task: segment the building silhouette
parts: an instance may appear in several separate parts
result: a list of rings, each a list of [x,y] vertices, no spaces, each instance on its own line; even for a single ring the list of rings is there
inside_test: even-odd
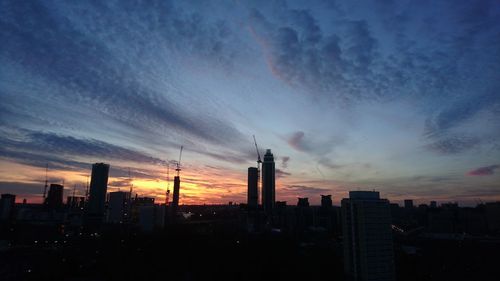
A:
[[[67,197],[66,206],[70,209],[83,209],[85,201],[85,197],[81,196],[69,196]]]
[[[324,209],[328,209],[332,208],[333,204],[332,200],[331,195],[321,195],[321,208]]]
[[[107,221],[110,223],[122,223],[127,222],[130,214],[130,192],[116,191],[118,192],[109,192],[108,210]]]
[[[297,206],[300,207],[309,207],[309,203],[308,198],[298,198]]]
[[[341,203],[344,255],[344,269],[349,278],[356,281],[361,280],[365,281],[374,280],[395,280],[394,256],[391,223],[391,217],[389,201],[385,199],[380,199],[379,192],[371,191],[350,191],[348,199],[342,199]]]
[[[414,207],[414,203],[413,200],[409,199],[405,199],[407,200],[404,200],[404,207],[407,209],[412,209]]]
[[[92,165],[92,170],[88,202],[86,212],[86,220],[87,224],[93,224],[93,225],[102,223],[104,217],[106,196],[110,165],[102,163],[96,163]]]
[[[178,208],[179,204],[180,188],[180,178],[179,176],[175,176],[174,179],[174,184],[173,199],[171,204],[171,208],[172,212],[171,215],[174,216],[176,215]]]
[[[258,206],[258,168],[254,167],[249,167],[248,170],[248,182],[247,201],[248,207],[251,209],[256,209]]]
[[[63,192],[64,188],[62,185],[58,184],[50,184],[49,190],[48,193],[46,200],[46,204],[48,208],[53,210],[56,209],[60,209],[63,205]]]
[[[1,194],[0,203],[0,221],[9,221],[13,216],[15,205],[15,200],[16,196],[12,194]]]
[[[264,156],[264,160],[262,164],[262,205],[264,209],[267,213],[271,213],[274,207],[275,201],[275,166],[274,157],[269,148]]]
[[[430,201],[430,208],[437,208],[437,202],[435,201]]]

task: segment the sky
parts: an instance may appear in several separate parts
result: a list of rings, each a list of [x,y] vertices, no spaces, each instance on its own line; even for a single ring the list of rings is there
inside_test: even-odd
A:
[[[92,163],[105,162],[111,165],[108,191],[128,190],[131,184],[139,196],[155,196],[158,202],[164,202],[167,188],[172,189],[173,169],[183,145],[180,204],[216,204],[246,201],[247,167],[256,166],[257,157],[252,135],[256,137],[261,154],[271,148],[275,158],[277,171],[276,199],[294,205],[299,197],[309,197],[311,204],[319,204],[321,194],[331,194],[336,204],[352,190],[376,190],[395,203],[412,198],[418,203],[457,201],[465,205],[500,199],[500,1],[465,1],[390,1],[28,1],[0,0],[0,193],[16,193],[18,201],[41,202],[47,163],[49,183],[64,183],[66,195],[83,195]]]

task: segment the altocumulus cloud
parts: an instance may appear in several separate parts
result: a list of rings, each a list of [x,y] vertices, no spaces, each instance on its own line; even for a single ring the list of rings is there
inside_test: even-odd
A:
[[[480,167],[476,169],[472,170],[467,173],[467,175],[472,176],[483,176],[492,175],[496,172],[494,171],[500,168],[500,165],[489,165],[491,166]]]

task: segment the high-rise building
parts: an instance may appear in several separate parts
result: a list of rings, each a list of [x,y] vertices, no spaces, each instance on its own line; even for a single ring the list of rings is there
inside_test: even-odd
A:
[[[93,224],[100,224],[104,216],[107,187],[110,166],[108,164],[100,163],[96,163],[92,165],[92,170],[90,186],[88,203],[86,211],[87,222]]]
[[[13,218],[15,204],[15,200],[16,196],[12,194],[1,194],[0,203],[0,221],[7,221]]]
[[[249,209],[256,209],[258,206],[258,168],[253,167],[249,167],[248,170],[248,183],[247,202]]]
[[[331,195],[321,195],[321,206],[323,209],[327,209],[332,208],[333,205]]]
[[[435,201],[430,201],[430,208],[437,208],[437,202]]]
[[[108,210],[107,221],[111,223],[122,223],[127,222],[130,215],[130,210],[129,206],[130,200],[130,193],[128,192],[117,191],[117,192],[109,192]]]
[[[275,202],[275,164],[273,155],[270,149],[267,149],[264,156],[264,160],[262,164],[262,205],[265,211],[269,213],[273,210]]]
[[[50,184],[50,186],[46,200],[46,204],[49,209],[58,209],[62,207],[63,205],[63,191],[64,189],[62,185],[58,184]]]
[[[413,200],[409,199],[405,199],[407,200],[404,200],[404,207],[407,209],[412,209],[414,207]]]
[[[359,281],[380,280],[395,280],[395,276],[394,257],[391,224],[391,217],[389,201],[385,199],[380,199],[379,192],[371,191],[350,191],[348,199],[344,198],[341,203],[344,252],[344,265],[345,271],[351,280]]]

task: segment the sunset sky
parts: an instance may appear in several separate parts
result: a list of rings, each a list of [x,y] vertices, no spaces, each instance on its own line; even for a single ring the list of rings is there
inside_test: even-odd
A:
[[[153,196],[163,203],[167,184],[167,163],[175,164],[183,144],[181,204],[246,202],[246,168],[257,165],[252,135],[256,136],[262,154],[269,147],[275,155],[277,172],[277,199],[296,205],[297,197],[309,197],[310,203],[319,204],[319,194],[332,194],[335,205],[353,189],[379,190],[382,196],[396,202],[410,197],[418,203],[456,201],[470,206],[482,201],[500,200],[500,1],[485,1],[205,1],[7,1],[0,1],[0,193],[12,193],[31,202],[41,202],[47,162],[50,183],[64,183],[69,196],[75,186],[81,196],[93,162],[105,162],[111,165],[108,191],[128,189],[132,183],[137,194]]]

